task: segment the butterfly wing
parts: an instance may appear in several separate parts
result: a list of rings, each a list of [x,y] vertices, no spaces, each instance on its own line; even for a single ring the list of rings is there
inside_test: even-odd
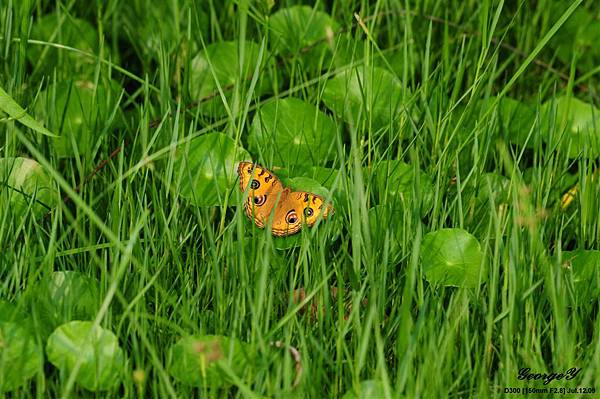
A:
[[[258,165],[248,162],[240,162],[238,166],[238,174],[240,178],[240,189],[244,192],[249,191],[248,196],[244,203],[245,212],[249,218],[253,219],[258,226],[263,228],[276,204],[286,196],[289,190],[285,189],[278,178],[268,170]]]
[[[273,234],[277,236],[287,236],[296,233],[301,229],[303,220],[308,227],[313,226],[320,216],[324,218],[333,213],[333,208],[331,204],[326,204],[323,198],[315,194],[301,191],[287,193],[285,199],[280,201],[276,206],[272,229]]]

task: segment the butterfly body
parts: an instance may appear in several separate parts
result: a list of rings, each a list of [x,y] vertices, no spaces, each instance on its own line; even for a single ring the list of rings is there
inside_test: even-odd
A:
[[[273,173],[259,165],[248,162],[239,162],[238,173],[240,180],[240,189],[244,192],[249,191],[248,196],[244,202],[244,207],[246,215],[253,220],[258,227],[264,228],[272,216],[271,232],[276,236],[287,236],[298,232],[301,228],[303,222],[309,227],[315,224],[321,214],[324,219],[333,212],[332,204],[326,204],[323,198],[315,194],[302,191],[294,191],[283,186],[281,182]]]

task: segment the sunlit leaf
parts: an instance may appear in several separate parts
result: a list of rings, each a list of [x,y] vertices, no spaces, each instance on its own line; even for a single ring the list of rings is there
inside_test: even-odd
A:
[[[176,379],[191,386],[203,386],[218,387],[230,385],[232,381],[222,369],[222,365],[235,373],[241,379],[252,357],[248,352],[248,347],[236,340],[224,336],[206,335],[204,336],[191,336],[182,338],[170,348],[168,372]]]
[[[569,158],[574,158],[580,155],[595,158],[600,156],[600,110],[589,103],[584,102],[576,98],[563,96],[556,99],[548,100],[542,107],[542,114],[544,118],[542,125],[542,131],[546,134],[545,139],[552,144],[558,142],[563,149],[568,152]],[[550,128],[554,126],[556,128],[554,131]]]
[[[428,233],[424,236],[420,253],[421,265],[426,278],[431,284],[448,286],[465,287],[475,287],[481,282],[485,281],[486,277],[483,271],[481,247],[476,238],[464,230],[457,228],[447,228]]]
[[[351,389],[346,392],[342,398],[343,399],[381,399],[386,398],[383,385],[381,381],[375,380],[365,380],[360,382],[357,389]]]
[[[0,318],[0,393],[12,390],[24,384],[36,374],[42,370],[43,357],[43,353],[41,348],[26,328],[16,322],[2,321]]]
[[[125,362],[123,352],[119,345],[117,338],[112,332],[101,327],[93,328],[93,323],[88,321],[72,321],[57,328],[50,336],[47,341],[46,350],[49,361],[67,377],[73,371],[78,363],[80,367],[75,380],[77,384],[91,391],[107,390],[116,386],[121,380],[123,375]]]
[[[6,210],[16,217],[21,217],[30,209],[33,216],[38,218],[46,213],[56,205],[58,199],[55,185],[42,166],[32,159],[17,157],[19,158],[0,158],[0,207],[0,213]]]
[[[89,320],[94,318],[100,305],[99,290],[99,285],[97,281],[78,272],[70,271],[54,272],[47,278],[41,280],[30,291],[32,311],[36,314],[44,330],[43,335],[48,336],[58,325],[75,320]]]

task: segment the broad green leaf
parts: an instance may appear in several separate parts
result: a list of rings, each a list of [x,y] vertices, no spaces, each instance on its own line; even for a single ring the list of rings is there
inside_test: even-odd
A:
[[[24,125],[41,134],[53,137],[58,137],[30,115],[10,96],[0,87],[0,109],[11,117]]]
[[[548,43],[549,47],[555,50],[557,58],[565,65],[570,65],[574,57],[576,57],[578,69],[587,72],[598,66],[600,62],[600,50],[597,45],[600,40],[600,25],[598,22],[598,15],[595,15],[583,7],[578,7],[572,14],[557,33]],[[562,14],[569,2],[552,2],[553,8],[552,16],[558,16]]]
[[[196,101],[200,101],[200,109],[205,115],[216,116],[225,116],[225,108],[219,90],[219,86],[225,95],[230,107],[234,85],[246,81],[241,87],[249,86],[259,60],[260,47],[255,43],[246,40],[243,50],[243,62],[240,66],[241,51],[239,43],[235,41],[228,42],[217,42],[209,45],[192,60],[190,76],[191,95]],[[269,91],[271,84],[267,74],[260,73],[254,95],[259,96]],[[263,60],[268,59],[266,51],[263,55]]]
[[[424,236],[420,253],[421,265],[426,278],[431,284],[449,286],[473,288],[486,279],[482,263],[482,254],[480,244],[476,238],[464,230],[457,228],[447,228],[428,233]]]
[[[207,41],[210,25],[208,16],[202,7],[194,7],[190,18],[188,7],[177,7],[168,2],[154,2],[150,8],[146,2],[123,2],[119,8],[120,17],[124,31],[130,30],[135,32],[137,38],[135,44],[140,47],[140,51],[135,56],[143,62],[148,62],[147,66],[151,67],[151,60],[160,58],[161,52],[169,54],[195,54],[200,43],[200,37]],[[192,40],[187,40],[188,25],[193,35]]]
[[[385,205],[378,205],[369,209],[368,212],[372,246],[382,252],[384,249],[386,238],[388,241],[388,255],[392,261],[400,256],[401,252],[401,245],[403,241],[408,221],[411,212],[404,209],[400,209]]]
[[[302,167],[299,169],[303,172],[303,176],[313,179],[320,183],[322,186],[330,188],[334,185],[336,179],[340,173],[339,170],[318,166],[311,166],[307,167]]]
[[[77,384],[91,391],[99,391],[111,389],[119,383],[123,376],[125,363],[123,351],[119,345],[117,338],[112,332],[101,327],[93,328],[93,323],[89,321],[73,321],[62,325],[55,330],[47,340],[46,351],[49,361],[60,370],[63,375],[69,376],[79,362],[80,366],[75,379]]]
[[[250,156],[244,148],[236,145],[234,140],[221,133],[210,133],[196,138],[189,144],[189,148],[183,146],[179,147],[175,163],[175,170],[178,174],[176,190],[181,196],[197,206],[213,206],[224,205],[227,193],[234,188],[237,189],[236,181],[237,177],[237,168],[240,161],[250,160]]]
[[[336,67],[341,68],[350,64],[359,63],[364,61],[364,51],[365,45],[364,41],[355,39],[354,37],[338,36],[336,38],[332,56],[333,57],[333,61]]]
[[[376,189],[381,203],[385,203],[395,207],[400,206],[406,209],[413,209],[413,200],[417,199],[418,203],[417,205],[421,211],[421,215],[425,214],[432,208],[434,195],[432,179],[428,175],[421,171],[418,175],[418,180],[413,166],[397,160],[383,161],[378,164],[375,173],[375,179]]]
[[[36,218],[40,217],[56,206],[58,200],[56,186],[41,165],[32,159],[17,157],[19,158],[0,158],[0,213],[7,211],[16,217],[22,217],[30,208],[32,215]]]
[[[77,81],[75,82],[61,82],[51,85],[41,93],[40,98],[36,105],[36,114],[57,132],[61,136],[52,142],[51,144],[59,157],[71,157],[77,154],[90,154],[96,142],[108,134],[108,129],[113,122],[113,111],[120,93],[120,86],[112,81],[109,88],[102,85],[94,86],[90,81]]]
[[[504,97],[499,101],[498,106],[499,117],[502,130],[502,134],[506,141],[516,144],[523,145],[527,144],[530,149],[535,143],[535,137],[537,133],[534,130],[528,140],[528,137],[535,121],[535,110],[529,105],[512,98]]]
[[[342,398],[343,399],[382,399],[386,397],[385,394],[383,384],[381,381],[375,380],[365,380],[360,382],[357,389],[351,389],[346,392]]]
[[[53,272],[49,277],[38,282],[30,292],[32,310],[37,316],[41,323],[44,330],[43,335],[47,336],[60,325],[69,321],[78,320],[89,320],[94,318],[100,306],[99,284],[96,280],[74,271]]]
[[[24,384],[36,374],[43,370],[43,353],[41,348],[32,336],[28,330],[19,323],[0,320],[0,395],[4,392],[12,390]]]
[[[333,40],[335,32],[339,30],[339,25],[327,14],[307,6],[294,6],[279,10],[270,17],[269,24],[273,51],[278,54],[286,56],[299,55],[305,63],[311,66],[317,66],[320,60],[323,60],[323,66],[328,66],[330,61],[323,58],[328,52]]]
[[[358,123],[360,118],[370,119],[375,129],[395,124],[402,113],[402,109],[404,91],[401,82],[390,72],[382,68],[361,66],[356,68],[347,70],[328,80],[322,98],[325,105],[335,113],[343,118],[346,122],[354,125]]]
[[[98,47],[98,35],[94,27],[86,20],[75,18],[66,13],[52,13],[39,18],[32,28],[30,39],[45,42],[41,44],[32,42],[27,48],[27,58],[32,65],[51,75],[54,69],[64,77],[69,77],[74,74],[92,77],[97,65],[94,59],[81,53],[96,54]],[[45,43],[54,43],[73,48],[78,51],[52,46]],[[110,46],[106,46],[106,52]]]
[[[600,157],[600,110],[590,104],[573,97],[563,96],[556,99],[548,100],[542,107],[542,114],[544,118],[542,125],[542,131],[546,133],[545,140],[551,144],[558,142],[563,149],[568,152],[569,158],[577,158],[580,154],[588,157],[595,158]],[[551,127],[557,128],[553,132]]]
[[[190,336],[182,338],[170,348],[168,371],[174,378],[188,385],[195,386],[221,387],[230,385],[231,381],[220,366],[225,366],[236,374],[239,378],[243,378],[244,372],[248,368],[253,357],[248,351],[248,346],[243,344],[236,340],[224,336],[207,335],[203,336]]]
[[[579,249],[572,251],[564,251],[562,254],[562,266],[564,271],[572,271],[574,287],[574,291],[578,297],[596,300],[600,292],[600,251],[596,250],[590,250]]]
[[[269,102],[259,109],[254,118],[249,138],[250,150],[264,159],[271,160],[273,164],[284,166],[301,164],[315,166],[334,158],[336,153],[335,146],[336,126],[332,119],[313,105],[296,98],[288,98]]]
[[[10,322],[19,321],[24,317],[19,311],[16,305],[6,301],[0,299],[0,322]]]
[[[476,183],[478,187],[470,187],[463,190],[463,200],[468,207],[466,214],[466,220],[469,226],[473,226],[470,229],[476,237],[489,237],[495,235],[495,226],[492,225],[490,232],[488,229],[492,213],[500,214],[502,212],[506,212],[506,208],[510,205],[510,179],[496,173],[486,173],[481,176]],[[469,194],[474,194],[476,198],[469,198]]]
[[[291,188],[294,191],[304,191],[316,194],[324,198],[331,198],[331,193],[324,187],[320,183],[313,179],[308,177],[302,176],[284,180],[286,186]]]

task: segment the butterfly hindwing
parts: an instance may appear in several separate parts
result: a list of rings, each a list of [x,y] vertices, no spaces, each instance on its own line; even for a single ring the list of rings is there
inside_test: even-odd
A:
[[[238,173],[240,177],[240,187],[243,192],[249,190],[248,197],[244,203],[245,212],[249,218],[253,219],[258,227],[263,228],[268,221],[270,216],[274,212],[271,229],[273,234],[277,236],[287,236],[298,232],[304,223],[308,226],[314,225],[320,215],[325,219],[333,210],[332,204],[326,204],[323,198],[315,194],[301,191],[293,192],[288,188],[284,188],[278,178],[264,167],[247,162],[240,162],[238,169]]]

